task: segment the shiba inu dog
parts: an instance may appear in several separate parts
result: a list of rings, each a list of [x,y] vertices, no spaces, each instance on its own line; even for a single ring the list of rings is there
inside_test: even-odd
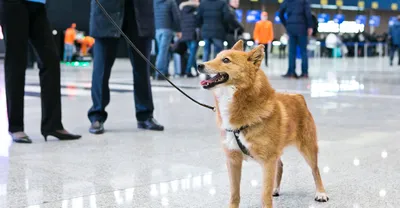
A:
[[[315,201],[327,202],[329,199],[325,191],[318,166],[318,149],[316,129],[313,117],[307,107],[304,97],[298,94],[287,94],[277,93],[271,86],[264,72],[259,68],[264,56],[264,46],[261,45],[248,52],[243,52],[243,42],[239,40],[231,50],[222,51],[215,59],[198,65],[198,72],[213,76],[209,79],[201,82],[202,87],[213,91],[216,103],[217,122],[221,129],[223,137],[222,141],[227,158],[227,164],[230,180],[231,193],[230,198],[230,208],[238,208],[240,201],[240,186],[242,163],[249,156],[260,164],[263,170],[263,177],[262,198],[263,208],[273,208],[273,202],[272,197],[280,195],[280,186],[283,169],[283,164],[280,158],[284,148],[289,145],[294,145],[301,153],[311,168],[316,187]]]

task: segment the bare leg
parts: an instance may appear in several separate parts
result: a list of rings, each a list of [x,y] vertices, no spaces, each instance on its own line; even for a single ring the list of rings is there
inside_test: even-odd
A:
[[[276,160],[270,160],[266,162],[265,162],[263,166],[263,176],[264,180],[263,183],[263,187],[262,198],[263,208],[272,208],[273,206],[272,196],[273,192],[275,178],[274,178],[276,174]]]
[[[276,164],[276,168],[277,166],[276,171],[275,182],[275,186],[273,192],[273,196],[276,197],[280,195],[280,187],[283,171],[283,164],[281,160],[282,159],[278,159],[277,163]]]
[[[242,169],[243,157],[242,153],[238,151],[226,151],[227,155],[227,165],[229,174],[230,184],[231,193],[230,200],[230,208],[239,208],[240,200],[240,191],[241,173]]]

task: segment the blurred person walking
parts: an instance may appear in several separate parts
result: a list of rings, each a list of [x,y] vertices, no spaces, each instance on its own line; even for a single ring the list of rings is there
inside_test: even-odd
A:
[[[214,47],[214,56],[216,56],[219,52],[223,50],[224,46],[224,41],[226,38],[226,25],[231,19],[231,14],[228,5],[226,1],[220,0],[202,0],[198,9],[197,20],[200,26],[201,30],[201,34],[203,38],[205,43],[204,48],[203,58],[203,62],[207,62],[210,58],[211,48],[212,44]]]
[[[76,25],[77,24],[73,23],[70,28],[69,28],[65,31],[64,44],[64,62],[71,62],[75,50],[76,30]]]
[[[279,16],[282,23],[285,27],[289,36],[289,68],[287,73],[282,77],[287,78],[298,78],[296,71],[296,60],[297,48],[299,46],[302,60],[302,73],[300,78],[308,78],[308,57],[307,50],[308,40],[308,36],[311,36],[313,32],[313,23],[311,11],[310,4],[308,0],[285,0],[281,5],[279,12]],[[287,15],[287,19],[285,18],[285,14]]]
[[[178,32],[176,34],[178,38],[181,38],[180,13],[177,4],[175,0],[154,0],[155,27],[156,29],[156,39],[158,47],[158,53],[156,61],[156,67],[166,76],[168,76],[168,72],[170,60],[170,46],[174,36],[174,32]],[[164,78],[158,74],[156,77],[157,80],[164,80]]]
[[[189,1],[181,3],[179,7],[181,11],[181,16],[182,36],[181,41],[186,42],[190,54],[188,59],[186,68],[185,73],[188,78],[197,77],[192,74],[192,68],[197,68],[197,55],[199,36],[199,30],[196,19],[197,11],[199,4],[199,0],[189,0]]]
[[[115,61],[117,53],[118,45],[121,35],[120,33],[102,12],[94,0],[91,1],[90,30],[91,36],[95,38],[95,43],[93,49],[94,57],[93,61],[92,92],[92,100],[93,104],[88,113],[89,120],[92,122],[89,132],[95,134],[100,134],[104,133],[104,122],[107,120],[108,114],[105,110],[110,101],[110,94],[109,81],[112,67]],[[155,30],[153,1],[145,0],[100,0],[100,2],[140,51],[149,59]],[[133,68],[134,90],[134,96],[136,112],[136,118],[138,122],[138,128],[161,131],[165,128],[157,122],[153,117],[154,108],[150,81],[149,66],[134,49],[127,45],[128,49],[128,54]]]
[[[236,42],[238,41],[240,35],[241,36],[242,35],[244,31],[244,27],[243,26],[236,17],[236,9],[240,8],[239,7],[239,0],[229,0],[229,4],[230,18],[228,26],[227,25],[228,29],[226,39],[228,44],[227,48],[228,46],[229,49],[233,47]]]
[[[257,45],[262,43],[265,47],[265,64],[268,68],[268,62],[269,46],[272,42],[274,38],[273,26],[272,22],[268,20],[268,13],[266,12],[262,12],[261,19],[261,20],[256,23],[255,28],[253,33],[254,39]]]
[[[32,143],[31,139],[24,131],[24,116],[25,72],[27,65],[27,56],[28,40],[32,44],[39,57],[38,63],[40,80],[42,109],[41,132],[47,142],[47,136],[52,136],[62,140],[72,140],[81,138],[81,136],[71,134],[64,129],[62,122],[61,91],[60,82],[60,61],[59,54],[52,33],[46,11],[45,0],[0,0],[0,18],[5,38],[5,45],[6,51],[4,65],[9,128],[10,133],[14,142],[19,143]]]
[[[389,33],[390,51],[390,66],[392,66],[393,65],[394,55],[397,50],[398,52],[399,59],[398,61],[398,65],[400,65],[400,15],[399,15],[393,25],[389,27]]]

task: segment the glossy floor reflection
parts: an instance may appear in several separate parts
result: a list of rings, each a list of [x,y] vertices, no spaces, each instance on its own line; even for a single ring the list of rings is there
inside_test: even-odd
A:
[[[109,119],[106,124],[107,134],[100,136],[89,135],[88,130],[89,124],[86,114],[91,103],[90,94],[91,68],[64,68],[62,75],[64,124],[70,131],[84,134],[82,140],[62,142],[51,139],[46,144],[40,134],[40,104],[37,71],[27,71],[25,131],[33,138],[34,144],[11,144],[7,132],[4,87],[1,81],[0,103],[0,207],[63,208],[129,207],[146,208],[172,207],[177,208],[217,208],[226,207],[229,194],[229,185],[224,155],[221,150],[213,113],[206,109],[199,108],[163,82],[153,82],[154,97],[156,108],[155,117],[166,126],[166,132],[149,132],[136,129],[136,120],[134,116],[130,64],[125,60],[119,60],[112,74],[112,100],[108,108]],[[281,197],[274,199],[276,208],[395,208],[400,202],[400,149],[400,129],[400,67],[389,67],[386,59],[361,59],[333,59],[311,60],[310,80],[282,80],[279,75],[285,72],[287,65],[285,60],[272,60],[269,68],[265,70],[269,76],[272,84],[277,90],[304,94],[317,123],[320,149],[319,165],[326,188],[331,200],[323,205],[313,201],[314,187],[311,172],[302,157],[292,148],[288,148],[283,156],[284,168]],[[245,162],[243,171],[241,208],[260,208],[261,172],[257,163]],[[203,102],[212,104],[211,94],[199,88],[197,79],[192,80],[174,79],[188,93]],[[0,76],[3,81],[3,69]]]

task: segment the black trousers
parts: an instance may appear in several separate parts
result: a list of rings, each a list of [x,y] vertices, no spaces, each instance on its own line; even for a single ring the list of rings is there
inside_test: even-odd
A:
[[[108,116],[107,112],[104,110],[110,101],[110,96],[109,79],[111,74],[111,70],[116,57],[119,38],[96,38],[94,49],[94,67],[92,77],[92,86],[91,91],[93,104],[88,113],[89,120],[92,122],[96,121],[105,122]],[[128,53],[133,68],[134,88],[134,96],[136,112],[136,117],[138,121],[143,121],[153,116],[154,107],[153,104],[150,78],[149,65],[128,45]],[[137,32],[136,19],[133,9],[132,1],[126,1],[125,9],[125,13],[123,25],[123,30],[130,39],[145,56],[150,59],[152,37],[140,37]]]
[[[42,109],[42,113],[41,130],[41,134],[63,129],[61,118],[60,68],[60,61],[47,16],[45,5],[39,3],[35,3],[23,1],[3,1],[1,11],[1,22],[5,38],[5,42],[6,52],[4,65],[7,102],[9,122],[9,132],[15,132],[24,131],[24,101],[25,73],[27,65],[27,59],[28,41],[31,42],[39,57],[40,78]]]
[[[265,48],[264,50],[265,54],[265,65],[268,66],[268,60],[269,48],[269,44],[264,44]]]

